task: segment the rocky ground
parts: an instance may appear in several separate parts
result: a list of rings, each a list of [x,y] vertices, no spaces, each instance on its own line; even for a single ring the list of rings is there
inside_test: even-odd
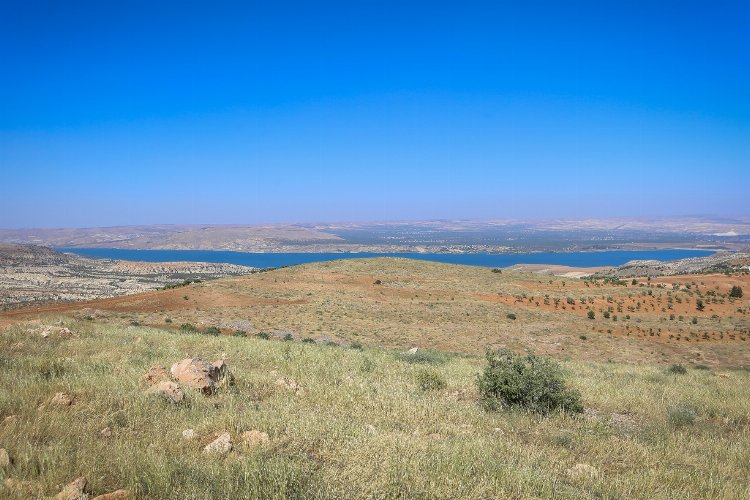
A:
[[[705,273],[745,272],[750,271],[750,249],[739,252],[721,252],[705,257],[691,258],[668,262],[663,262],[651,260],[631,261],[625,265],[600,271],[593,277],[613,277],[664,276]]]
[[[205,280],[251,273],[253,268],[229,264],[182,262],[154,263],[95,259],[57,252],[45,247],[26,245],[0,245],[0,307],[9,308],[24,305],[74,301],[117,296],[157,289],[169,285],[177,285],[189,280]]]

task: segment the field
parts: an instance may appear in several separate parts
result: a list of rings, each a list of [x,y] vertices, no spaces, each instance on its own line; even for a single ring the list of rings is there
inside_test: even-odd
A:
[[[3,312],[0,318],[0,448],[7,449],[9,464],[0,470],[2,497],[52,496],[77,477],[86,476],[91,495],[125,489],[135,498],[746,498],[750,493],[750,434],[748,298],[728,298],[731,285],[750,290],[748,275],[697,275],[603,283],[525,273],[394,259],[367,259],[305,265],[124,297]],[[568,384],[581,392],[585,413],[542,416],[519,410],[487,411],[481,407],[475,379],[485,366],[484,349],[501,346],[551,355],[561,363]],[[142,376],[153,364],[168,367],[186,357],[226,361],[236,383],[209,397],[188,388],[183,403],[174,405],[148,393]],[[203,448],[224,432],[231,437],[233,449],[224,457],[203,454]],[[424,375],[445,381],[445,387],[420,387]],[[267,440],[247,440],[247,430],[267,433]],[[66,393],[72,404],[53,404],[57,393]],[[417,356],[404,355],[403,350],[418,346]],[[182,437],[191,428],[195,438]]]

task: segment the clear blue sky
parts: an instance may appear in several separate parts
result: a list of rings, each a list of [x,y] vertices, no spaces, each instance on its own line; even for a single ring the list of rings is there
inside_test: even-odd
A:
[[[0,227],[90,226],[153,223],[241,223],[442,218],[513,218],[703,214],[750,215],[750,3],[670,1],[584,2],[320,2],[0,1]]]

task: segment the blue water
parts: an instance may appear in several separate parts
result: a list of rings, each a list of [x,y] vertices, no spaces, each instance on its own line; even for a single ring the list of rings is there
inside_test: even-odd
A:
[[[184,250],[140,250],[101,248],[59,248],[58,250],[92,257],[152,262],[187,261],[197,262],[228,263],[261,268],[270,268],[340,259],[378,257],[400,257],[447,263],[491,267],[506,267],[518,264],[537,264],[560,265],[576,267],[619,266],[631,260],[651,260],[668,261],[686,258],[707,256],[714,252],[698,250],[611,251],[593,252],[558,253],[499,254],[455,254],[409,253],[388,254],[374,253],[252,253],[224,251]]]

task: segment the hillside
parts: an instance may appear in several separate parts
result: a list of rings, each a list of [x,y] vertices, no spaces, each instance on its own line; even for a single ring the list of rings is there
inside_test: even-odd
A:
[[[215,326],[229,334],[239,325],[250,334],[265,332],[282,336],[290,333],[295,339],[310,338],[402,348],[428,347],[444,351],[480,354],[489,346],[505,346],[518,350],[528,349],[561,358],[660,364],[678,362],[716,366],[750,366],[750,309],[747,292],[742,300],[726,297],[731,287],[736,285],[750,291],[750,274],[720,274],[640,279],[635,282],[591,281],[511,271],[495,272],[487,268],[444,264],[403,259],[383,258],[346,260],[305,265],[191,285],[182,288],[72,304],[50,306],[34,311],[23,310],[0,313],[0,323],[32,318],[44,311],[79,316],[91,315],[92,309],[104,321],[115,323],[136,321],[140,324],[173,329],[188,323],[200,328]],[[702,311],[696,308],[699,299],[704,305]]]
[[[250,273],[252,268],[228,264],[184,262],[149,263],[89,258],[57,252],[49,248],[30,245],[16,245],[0,244],[0,308],[18,307],[26,305],[75,301],[124,295],[157,289],[164,286],[180,284],[187,280],[205,280]]]
[[[581,392],[586,411],[581,415],[557,414],[543,417],[516,410],[489,412],[479,407],[475,378],[484,365],[481,357],[431,356],[428,364],[414,363],[396,352],[370,347],[361,350],[302,343],[165,331],[160,328],[123,326],[114,317],[105,322],[63,319],[64,331],[52,316],[44,322],[13,326],[0,336],[0,445],[9,461],[0,470],[0,497],[21,499],[54,495],[76,478],[86,478],[85,493],[95,495],[126,489],[132,498],[632,498],[743,498],[747,493],[750,404],[747,397],[748,371],[689,370],[686,374],[673,373],[662,367],[573,360],[563,364],[568,383]],[[185,357],[224,360],[234,376],[235,384],[210,397],[183,386],[184,400],[175,405],[150,394],[143,376],[152,365],[168,367]],[[446,382],[446,388],[422,389],[419,382],[423,372]],[[204,448],[222,435],[227,447],[207,453]]]

